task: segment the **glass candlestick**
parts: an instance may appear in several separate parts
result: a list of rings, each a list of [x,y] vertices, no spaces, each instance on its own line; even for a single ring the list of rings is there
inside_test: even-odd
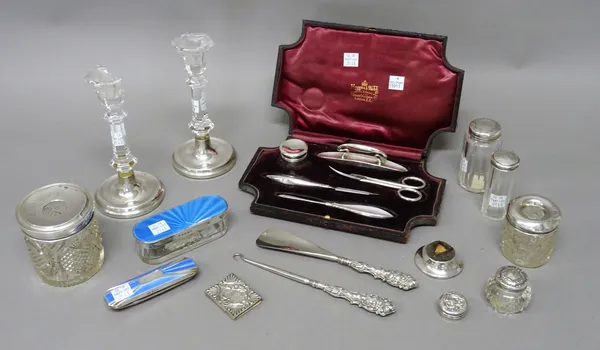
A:
[[[84,77],[86,81],[94,86],[98,98],[106,110],[103,118],[109,122],[112,141],[113,156],[110,165],[116,170],[116,174],[105,180],[95,194],[95,201],[98,210],[107,216],[115,218],[132,218],[141,216],[154,210],[161,204],[165,196],[165,189],[161,181],[156,177],[148,173],[132,170],[139,160],[131,154],[127,141],[124,123],[127,113],[123,110],[124,96],[121,79],[112,74],[104,66],[98,66]]]
[[[191,179],[207,179],[222,175],[232,169],[236,161],[235,149],[229,143],[222,139],[210,136],[210,132],[215,126],[208,116],[205,92],[207,81],[205,77],[206,63],[205,53],[215,45],[208,35],[200,33],[185,33],[172,40],[172,44],[183,59],[188,76],[187,83],[191,90],[192,110],[192,119],[188,125],[195,137],[181,144],[173,155],[173,167],[180,174]]]

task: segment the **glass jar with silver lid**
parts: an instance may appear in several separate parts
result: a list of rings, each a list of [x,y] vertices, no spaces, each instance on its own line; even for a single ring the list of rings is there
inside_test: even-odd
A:
[[[501,250],[506,259],[518,266],[529,268],[537,268],[547,263],[553,254],[559,225],[561,220],[561,212],[557,205],[548,199],[538,195],[529,194],[517,197],[510,201],[508,207],[501,239]]]
[[[500,149],[492,154],[491,163],[487,178],[486,189],[482,200],[481,211],[484,217],[493,220],[502,220],[506,214],[508,202],[512,197],[516,169],[519,167],[520,159],[514,152]]]
[[[526,309],[532,300],[532,289],[529,283],[527,274],[521,269],[515,266],[508,265],[498,269],[494,275],[488,279],[485,289],[485,295],[487,300],[490,305],[496,312],[504,314],[520,313]]]
[[[39,188],[26,195],[16,209],[16,217],[23,233],[25,242],[34,268],[42,281],[50,285],[60,287],[69,287],[85,282],[100,270],[104,262],[104,250],[101,235],[95,215],[93,198],[90,193],[83,188],[75,184],[65,183],[56,183]]]
[[[459,185],[469,192],[480,193],[484,192],[486,184],[486,179],[492,154],[500,148],[502,144],[502,130],[500,125],[497,121],[487,118],[479,118],[470,122],[468,129],[465,134],[462,147],[459,170]]]

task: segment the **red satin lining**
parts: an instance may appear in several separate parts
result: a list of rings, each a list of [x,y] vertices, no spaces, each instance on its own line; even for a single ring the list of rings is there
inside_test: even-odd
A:
[[[378,146],[391,155],[419,159],[432,133],[451,126],[459,75],[446,67],[442,54],[443,50],[442,43],[438,41],[373,33],[352,32],[335,29],[309,26],[306,30],[304,39],[299,45],[284,51],[276,101],[291,114],[291,136],[319,143],[352,141]],[[361,85],[364,80],[372,88],[377,86],[377,96],[369,102],[358,101],[351,95],[353,91],[351,84]],[[405,77],[404,90],[399,91],[388,89],[390,75]],[[359,53],[359,67],[343,67],[344,53]],[[359,95],[358,98],[373,97],[373,89]]]

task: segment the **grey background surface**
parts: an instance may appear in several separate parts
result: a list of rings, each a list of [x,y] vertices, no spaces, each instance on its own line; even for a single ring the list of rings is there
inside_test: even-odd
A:
[[[0,262],[2,269],[0,340],[2,349],[121,349],[125,348],[224,349],[366,349],[370,348],[525,349],[590,349],[598,347],[598,230],[598,109],[600,2],[591,0],[469,1],[282,0],[214,1],[92,1],[3,1],[0,5],[0,83],[2,179]],[[278,145],[287,135],[287,118],[269,105],[278,44],[293,43],[300,35],[302,18],[445,35],[449,36],[447,55],[452,64],[466,70],[457,133],[437,137],[427,168],[432,174],[449,180],[437,227],[416,227],[408,245],[398,244],[251,215],[248,208],[253,197],[238,190],[237,183],[257,147]],[[219,194],[230,203],[230,231],[222,239],[189,253],[201,267],[199,278],[156,299],[123,312],[111,312],[101,299],[105,289],[150,269],[136,257],[131,231],[137,220],[119,221],[101,218],[107,259],[101,271],[86,283],[66,290],[42,285],[32,270],[14,215],[15,204],[30,190],[54,182],[76,182],[93,192],[111,172],[109,131],[91,86],[83,82],[84,73],[101,63],[125,79],[128,141],[140,161],[137,168],[160,176],[168,189],[161,211],[202,195]],[[484,282],[499,267],[508,263],[497,248],[501,224],[486,221],[478,212],[480,197],[461,190],[455,180],[462,133],[470,119],[484,116],[496,119],[505,127],[505,144],[522,157],[515,194],[530,192],[546,195],[558,203],[564,215],[555,255],[545,267],[528,271],[534,290],[534,300],[525,314],[503,317],[491,311],[482,296]],[[182,62],[169,41],[184,31],[207,32],[217,44],[209,55],[208,107],[216,126],[213,134],[229,140],[238,152],[239,162],[228,175],[206,182],[190,181],[175,174],[169,160],[175,147],[192,136],[187,128],[191,109]],[[421,288],[405,293],[338,265],[259,249],[253,241],[268,226],[292,231],[340,254],[411,273],[420,279]],[[232,260],[235,252],[327,282],[390,297],[398,306],[397,314],[386,318],[376,317],[317,291]],[[204,290],[233,271],[264,296],[264,303],[234,323],[204,295]],[[466,260],[465,272],[453,279],[441,282],[424,277],[414,267],[413,254],[419,246],[440,238],[454,245]],[[470,316],[455,324],[437,316],[434,303],[443,292],[454,289],[468,296]]]

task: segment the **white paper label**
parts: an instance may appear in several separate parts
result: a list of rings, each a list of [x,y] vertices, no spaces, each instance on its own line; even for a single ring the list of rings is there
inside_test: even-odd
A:
[[[115,302],[118,302],[127,298],[133,295],[134,294],[128,282],[127,283],[117,286],[117,287],[111,291],[111,293],[113,297]]]
[[[165,220],[161,220],[161,221],[155,223],[148,226],[149,230],[151,231],[153,235],[157,235],[167,231],[171,229],[170,228],[168,224],[167,224]]]
[[[357,53],[344,53],[344,61],[343,66],[346,67],[358,67],[359,65],[359,54]]]
[[[391,90],[404,90],[404,86],[405,78],[404,76],[390,76],[389,79],[389,84],[388,89]]]
[[[507,196],[499,196],[494,194],[490,194],[489,203],[490,206],[496,208],[503,208],[506,204]]]
[[[468,164],[468,162],[466,158],[462,157],[461,160],[460,164],[460,168],[462,172],[467,172]]]

